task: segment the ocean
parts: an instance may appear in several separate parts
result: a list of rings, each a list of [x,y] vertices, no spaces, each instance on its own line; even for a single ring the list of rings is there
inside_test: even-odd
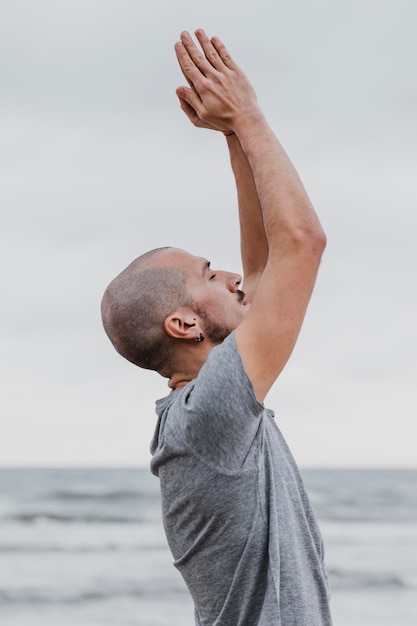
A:
[[[0,625],[8,626],[194,626],[192,604],[182,579],[173,566],[162,527],[157,479],[145,469],[9,469],[0,469]],[[326,548],[326,560],[332,588],[334,626],[415,626],[417,622],[417,470],[326,470],[302,471],[323,535]]]

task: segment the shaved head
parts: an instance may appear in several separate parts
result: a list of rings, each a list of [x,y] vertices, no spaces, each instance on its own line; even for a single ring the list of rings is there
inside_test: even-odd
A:
[[[135,260],[109,284],[103,296],[101,308],[104,329],[115,348],[122,356],[139,367],[154,370],[165,376],[169,376],[175,364],[174,340],[165,332],[164,323],[167,316],[179,308],[185,306],[190,306],[192,299],[186,288],[186,272],[178,267],[170,266],[167,252],[171,248],[159,248],[146,253]]]

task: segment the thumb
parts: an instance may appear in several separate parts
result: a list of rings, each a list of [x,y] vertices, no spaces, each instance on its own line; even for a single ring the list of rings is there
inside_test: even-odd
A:
[[[194,125],[198,125],[200,121],[196,112],[195,111],[187,101],[183,98],[179,96],[178,95],[180,106],[183,111],[189,119]]]
[[[178,98],[188,104],[198,115],[198,110],[201,105],[201,100],[198,96],[194,89],[189,88],[185,87],[177,87],[176,92]]]

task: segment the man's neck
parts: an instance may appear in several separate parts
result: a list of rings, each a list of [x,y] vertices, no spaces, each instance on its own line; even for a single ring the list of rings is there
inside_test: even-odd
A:
[[[194,377],[184,376],[186,375],[180,374],[174,374],[169,380],[168,384],[169,388],[173,390],[174,391],[187,385]]]
[[[186,367],[172,374],[169,379],[168,385],[170,389],[175,390],[185,386],[190,382],[196,378],[202,366],[203,366],[207,359],[211,350],[214,346],[207,341],[202,344],[200,343],[193,346],[192,350],[188,350],[187,354],[183,355],[182,362],[186,363]]]

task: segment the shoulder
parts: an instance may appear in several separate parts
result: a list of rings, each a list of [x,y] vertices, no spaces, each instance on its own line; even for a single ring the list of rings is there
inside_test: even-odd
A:
[[[231,332],[223,342],[212,350],[206,362],[200,371],[197,377],[191,384],[187,400],[190,400],[192,396],[201,400],[205,398],[215,405],[219,403],[227,406],[231,404],[246,404],[255,412],[263,410],[263,406],[256,398],[252,383],[245,370],[240,353],[237,347],[235,333]]]

